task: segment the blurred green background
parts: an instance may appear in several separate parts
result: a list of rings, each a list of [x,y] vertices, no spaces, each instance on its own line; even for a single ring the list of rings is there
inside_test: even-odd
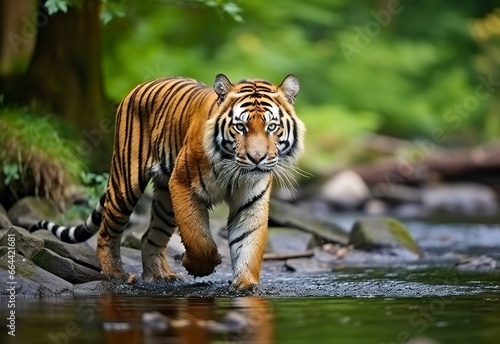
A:
[[[315,172],[366,160],[361,139],[372,133],[388,135],[409,140],[425,138],[443,146],[469,146],[498,138],[500,129],[498,112],[500,105],[497,88],[500,84],[499,62],[500,1],[361,0],[357,1],[339,0],[248,0],[234,1],[214,0],[192,1],[118,1],[102,0],[99,9],[100,30],[88,32],[87,39],[98,41],[97,60],[102,72],[100,78],[107,104],[99,116],[112,118],[114,106],[137,84],[160,76],[179,75],[193,77],[211,85],[216,74],[222,72],[234,81],[249,77],[263,78],[278,83],[289,73],[296,74],[301,82],[301,90],[296,104],[298,114],[305,122],[308,130],[305,156],[302,161],[303,168]],[[3,115],[41,103],[13,97],[12,93],[23,94],[20,79],[29,77],[32,49],[8,36],[4,23],[0,93]],[[41,3],[53,13],[48,20],[83,8],[94,0],[49,0]],[[36,1],[2,1],[4,19],[14,11],[18,18],[31,18],[37,7]],[[82,129],[99,128],[98,120],[89,116],[83,127],[70,118],[62,134],[80,142]],[[69,43],[77,45],[78,37],[60,39],[53,33],[46,54],[65,47]],[[104,170],[103,164],[92,165],[96,154],[83,157],[89,165]],[[46,112],[62,118],[57,106],[48,106]],[[23,37],[21,24],[9,24]],[[55,67],[44,80],[57,73],[67,73]],[[8,52],[14,47],[27,49],[14,54]],[[29,38],[32,45],[36,45],[37,36],[33,34]],[[64,88],[56,97],[65,97]],[[79,63],[92,63],[82,58]],[[73,50],[86,49],[76,46]]]

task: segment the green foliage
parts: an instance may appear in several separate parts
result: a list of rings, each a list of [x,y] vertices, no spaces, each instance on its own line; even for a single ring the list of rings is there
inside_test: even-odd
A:
[[[63,129],[62,125],[58,123],[49,115],[25,109],[5,108],[0,108],[0,126],[1,130],[0,141],[0,159],[4,173],[6,168],[13,174],[14,167],[5,167],[15,165],[18,172],[23,172],[23,165],[38,156],[45,156],[48,160],[60,162],[64,169],[66,174],[71,180],[76,181],[81,171],[83,170],[84,164],[77,152],[76,145],[70,141],[62,137],[60,133]]]
[[[233,81],[249,77],[262,77],[278,84],[287,73],[296,73],[301,83],[301,91],[297,99],[298,113],[307,125],[307,152],[303,163],[314,170],[330,166],[332,161],[338,164],[348,163],[357,157],[356,141],[368,132],[377,132],[409,139],[420,137],[431,138],[437,128],[447,133],[447,140],[438,144],[475,144],[482,140],[497,137],[500,129],[497,113],[500,101],[493,96],[481,101],[463,116],[456,109],[472,96],[479,84],[477,76],[495,74],[499,67],[498,40],[493,37],[478,44],[470,33],[470,22],[493,11],[495,4],[482,5],[471,2],[459,3],[447,0],[437,5],[431,0],[415,2],[324,0],[229,1],[225,0],[144,1],[102,0],[105,42],[104,67],[107,93],[119,102],[136,84],[162,76],[179,75],[194,77],[210,85],[215,75],[223,71]],[[62,9],[63,4],[75,4],[78,0],[49,0],[53,9]],[[394,13],[389,12],[389,3],[398,5]],[[491,20],[483,27],[492,28]]]
[[[18,164],[13,163],[3,164],[4,185],[8,185],[13,181],[19,180],[20,178],[20,172]]]
[[[89,172],[81,172],[80,177],[81,182],[85,189],[89,198],[89,202],[92,207],[98,202],[100,197],[106,189],[107,183],[109,177],[109,173],[104,173],[100,174]]]
[[[0,179],[7,188],[3,188],[0,181],[0,196],[5,204],[12,204],[17,199],[25,195],[39,195],[54,200],[61,209],[65,209],[65,198],[67,188],[78,180],[78,176],[84,165],[76,149],[76,145],[70,141],[62,138],[58,131],[59,126],[55,120],[47,115],[25,109],[1,108],[0,113],[0,169]]]
[[[69,8],[67,7],[72,5],[72,1],[68,0],[46,0],[45,3],[45,7],[46,7],[49,14],[50,15],[51,15],[60,11],[64,13],[66,13],[68,9]]]

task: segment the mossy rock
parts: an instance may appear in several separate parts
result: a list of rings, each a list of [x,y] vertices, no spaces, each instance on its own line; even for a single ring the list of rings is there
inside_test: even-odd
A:
[[[15,264],[15,274],[14,279],[17,283],[15,284],[16,294],[30,296],[43,296],[66,295],[72,295],[73,291],[73,285],[62,279],[52,274],[37,266],[32,262],[16,253],[14,258]],[[7,255],[8,251],[8,247],[0,247],[0,281],[8,281],[10,277]],[[0,292],[1,295],[6,295],[9,293],[6,287],[1,289]]]
[[[43,240],[32,235],[26,230],[23,228],[12,226],[7,230],[6,234],[0,239],[0,247],[9,247],[12,245],[16,252],[21,255],[30,260],[34,254],[44,247],[44,242]],[[12,235],[15,240],[13,241],[9,241],[9,235]]]
[[[104,279],[103,275],[96,271],[75,263],[71,259],[59,256],[54,252],[48,249],[44,248],[36,253],[33,257],[32,260],[36,265],[53,274],[73,284],[82,283]]]
[[[370,250],[384,248],[392,248],[396,247],[400,248],[404,248],[421,256],[424,255],[422,251],[414,240],[407,228],[404,224],[396,219],[388,217],[378,217],[376,218],[366,218],[356,221],[350,233],[349,240],[349,244],[359,249]]]

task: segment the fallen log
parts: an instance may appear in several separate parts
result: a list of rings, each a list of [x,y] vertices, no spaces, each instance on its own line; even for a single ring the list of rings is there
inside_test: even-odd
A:
[[[311,257],[315,254],[313,249],[302,252],[286,253],[265,253],[263,257],[264,260],[284,260],[300,258],[306,258]]]
[[[270,222],[282,226],[296,228],[311,233],[328,242],[347,244],[349,235],[346,231],[330,219],[313,215],[297,206],[291,204],[287,202],[279,200],[275,198],[271,198],[270,205],[270,212],[269,216]]]
[[[468,149],[459,149],[451,150],[436,146],[429,142],[426,147],[417,144],[410,148],[405,148],[405,152],[396,157],[386,158],[375,163],[351,167],[368,185],[375,185],[380,183],[418,185],[423,183],[447,181],[454,182],[460,181],[467,182],[476,182],[493,186],[498,190],[500,189],[500,144],[487,144]]]

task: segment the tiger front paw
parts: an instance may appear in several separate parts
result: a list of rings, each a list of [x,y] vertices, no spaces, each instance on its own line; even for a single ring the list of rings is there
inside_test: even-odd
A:
[[[195,256],[191,255],[186,252],[183,256],[183,260],[182,264],[186,269],[190,275],[197,277],[201,277],[209,275],[214,272],[216,266],[221,263],[221,256],[216,250],[214,253],[208,256],[207,255]]]
[[[230,292],[235,292],[247,294],[252,294],[258,291],[259,290],[258,285],[258,281],[253,278],[245,277],[238,277],[234,279],[229,288]]]

